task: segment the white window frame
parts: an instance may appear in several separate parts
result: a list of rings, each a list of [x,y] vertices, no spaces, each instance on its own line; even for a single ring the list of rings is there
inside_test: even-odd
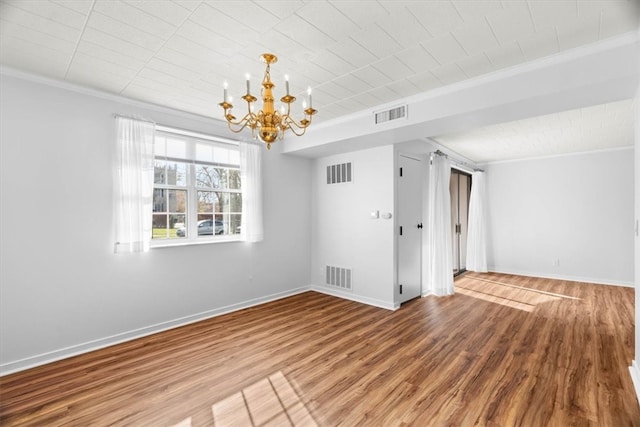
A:
[[[155,248],[242,241],[241,234],[229,234],[215,235],[215,213],[213,218],[214,233],[210,236],[198,236],[197,232],[198,216],[198,204],[197,193],[205,188],[197,186],[195,168],[199,164],[240,170],[240,162],[232,164],[209,162],[204,162],[196,160],[195,148],[197,143],[221,147],[238,151],[239,159],[239,142],[214,136],[165,126],[156,125],[156,135],[161,134],[168,135],[182,139],[186,142],[186,155],[184,159],[165,156],[154,156],[154,160],[173,161],[179,161],[187,164],[187,183],[186,187],[164,184],[154,184],[154,193],[156,188],[169,189],[187,190],[186,225],[187,235],[183,238],[169,238],[151,239],[150,247]],[[228,189],[216,189],[212,191],[241,194],[243,190]]]

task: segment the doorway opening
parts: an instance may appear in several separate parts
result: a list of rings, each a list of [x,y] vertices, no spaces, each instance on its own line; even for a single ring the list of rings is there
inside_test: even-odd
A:
[[[451,209],[452,242],[453,258],[453,275],[456,276],[466,271],[466,259],[469,205],[471,186],[471,175],[457,169],[452,169],[450,181]]]

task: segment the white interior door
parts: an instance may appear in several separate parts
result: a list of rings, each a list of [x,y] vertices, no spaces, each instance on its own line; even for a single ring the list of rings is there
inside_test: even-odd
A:
[[[422,217],[422,160],[400,154],[398,164],[398,213],[397,224],[399,225],[398,234],[398,289],[399,299],[401,303],[421,295],[421,275]]]

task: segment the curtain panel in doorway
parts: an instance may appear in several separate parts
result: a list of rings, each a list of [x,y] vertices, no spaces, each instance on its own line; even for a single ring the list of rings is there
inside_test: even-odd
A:
[[[477,171],[472,173],[472,182],[469,211],[468,225],[467,248],[466,266],[467,270],[478,272],[487,272],[486,227],[486,209],[485,211],[486,195],[485,172]]]
[[[450,186],[451,166],[450,162],[446,156],[438,155],[433,155],[430,166],[429,175],[427,202],[427,238],[423,246],[424,254],[423,295],[430,295],[445,296],[454,294],[452,241],[451,226],[451,200],[449,186]]]

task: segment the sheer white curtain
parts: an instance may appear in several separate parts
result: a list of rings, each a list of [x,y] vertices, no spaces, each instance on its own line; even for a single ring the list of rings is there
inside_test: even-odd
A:
[[[433,155],[429,171],[429,176],[427,201],[427,237],[423,245],[425,257],[424,268],[424,273],[423,295],[433,294],[439,296],[454,294],[452,241],[451,230],[451,213],[450,184],[451,166],[449,161],[445,156]]]
[[[261,160],[262,153],[260,145],[248,142],[240,142],[240,158],[241,178],[243,194],[242,201],[241,234],[243,240],[249,242],[258,242],[263,240],[262,199]]]
[[[479,272],[487,272],[486,234],[485,193],[485,173],[478,171],[472,173],[472,185],[470,199],[468,226],[466,266],[467,270]]]
[[[154,143],[155,123],[122,117],[116,117],[117,135],[116,171],[117,175],[116,192],[116,236],[115,253],[145,252],[149,250],[152,231],[152,210],[154,167]]]

